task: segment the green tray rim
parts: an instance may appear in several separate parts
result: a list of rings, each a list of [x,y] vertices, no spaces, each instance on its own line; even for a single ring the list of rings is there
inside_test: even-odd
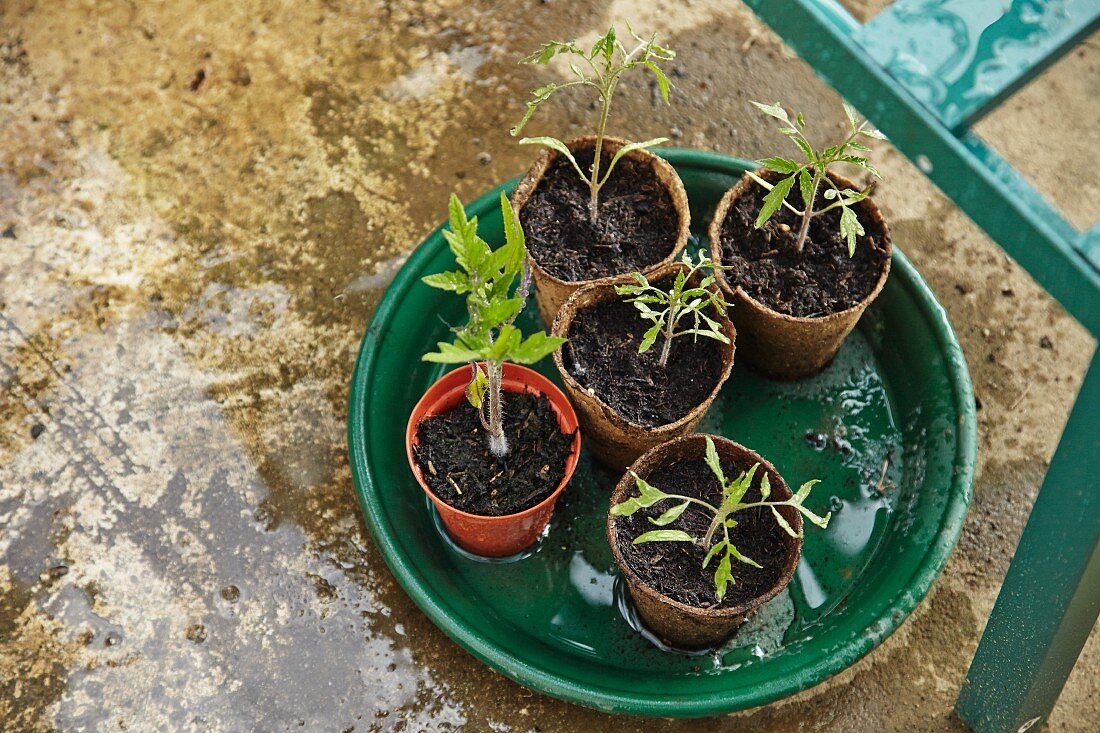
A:
[[[378,490],[367,459],[365,414],[367,391],[379,353],[375,347],[387,329],[391,314],[399,307],[408,289],[420,281],[416,274],[422,261],[430,259],[443,244],[441,224],[417,247],[389,285],[363,337],[350,387],[347,435],[353,480],[368,528],[389,569],[408,595],[436,626],[476,658],[517,683],[553,697],[607,712],[666,717],[697,717],[721,714],[763,705],[812,687],[857,662],[897,629],[927,594],[943,569],[961,533],[971,501],[977,449],[977,419],[972,384],[965,358],[946,313],[918,272],[895,243],[892,258],[892,279],[899,280],[920,306],[921,314],[930,324],[947,367],[958,424],[954,472],[941,526],[912,579],[865,632],[819,660],[747,695],[730,696],[717,692],[673,699],[651,694],[597,689],[544,670],[517,655],[487,641],[435,596],[415,565],[402,553],[385,528],[376,497]],[[753,161],[695,149],[665,148],[658,153],[675,166],[733,174],[758,167]],[[498,204],[500,192],[510,193],[522,177],[517,176],[476,199],[466,207],[469,215],[482,215]]]

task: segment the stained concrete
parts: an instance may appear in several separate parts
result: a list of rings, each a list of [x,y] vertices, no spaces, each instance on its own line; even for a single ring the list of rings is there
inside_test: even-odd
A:
[[[639,139],[669,133],[676,143],[751,157],[774,153],[778,138],[746,101],[778,98],[808,113],[822,140],[840,126],[839,98],[742,7],[722,2],[508,3],[431,2],[159,3],[8,0],[0,6],[0,636],[0,718],[8,731],[470,730],[512,731],[961,730],[950,709],[1094,344],[1034,283],[887,144],[875,152],[886,179],[876,196],[901,245],[927,279],[960,333],[979,399],[980,452],[974,504],[957,550],[928,598],[896,634],[857,665],[825,684],[768,708],[692,723],[613,718],[531,693],[476,663],[426,620],[392,579],[365,531],[351,485],[344,440],[346,392],[357,344],[383,288],[412,248],[439,220],[452,189],[466,200],[526,167],[532,155],[506,135],[538,73],[513,62],[541,40],[630,18],[637,28],[663,27],[676,50],[674,107],[664,108],[647,79],[624,81],[612,122],[614,132]],[[1096,220],[1100,130],[1093,119],[1100,86],[1098,42],[1092,38],[982,124],[981,131],[1081,225]],[[1100,712],[1100,646],[1093,635],[1048,726],[1055,731],[1093,731]],[[549,106],[531,130],[567,136],[592,126],[588,103],[578,95]]]

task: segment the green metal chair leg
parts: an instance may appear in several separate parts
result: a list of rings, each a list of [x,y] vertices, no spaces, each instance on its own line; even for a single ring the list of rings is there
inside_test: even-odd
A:
[[[1097,458],[1100,454],[1100,354],[1091,364],[1020,541],[956,705],[957,712],[977,733],[1026,731],[1040,725],[1052,709],[1100,612],[1100,492],[1096,478]]]

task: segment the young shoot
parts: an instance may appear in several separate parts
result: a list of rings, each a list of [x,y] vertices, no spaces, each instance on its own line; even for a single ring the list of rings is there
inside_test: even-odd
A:
[[[491,453],[498,457],[506,455],[509,447],[503,430],[502,391],[503,363],[533,364],[553,352],[565,339],[547,336],[542,330],[525,337],[513,323],[522,309],[531,284],[523,231],[507,198],[501,193],[501,205],[506,244],[493,251],[477,234],[478,218],[468,219],[460,200],[453,193],[450,199],[449,231],[444,229],[443,234],[461,269],[427,276],[422,279],[429,286],[465,295],[469,318],[467,325],[454,329],[454,343],[438,342],[438,351],[423,355],[423,361],[442,363],[471,363],[471,380],[466,389],[467,400],[476,409],[486,432]],[[522,275],[519,287],[512,293],[513,282]]]
[[[640,67],[648,69],[655,77],[661,97],[668,104],[670,81],[658,63],[673,60],[675,52],[656,44],[656,32],[647,40],[638,36],[627,26],[637,45],[629,51],[618,38],[613,26],[586,51],[574,42],[552,41],[543,45],[539,50],[521,60],[521,63],[545,65],[558,55],[567,56],[574,80],[562,83],[549,83],[534,90],[523,119],[510,132],[514,137],[520,133],[539,106],[559,90],[577,86],[595,89],[601,105],[592,166],[588,172],[583,171],[565,143],[553,137],[522,138],[519,144],[538,144],[556,150],[569,160],[590,191],[589,212],[590,222],[595,224],[598,218],[600,189],[605,185],[618,161],[629,152],[658,145],[667,141],[664,137],[629,143],[620,148],[601,173],[601,156],[612,98],[620,78],[625,71]]]
[[[831,512],[822,517],[805,507],[803,503],[818,480],[805,482],[791,498],[781,501],[769,500],[771,489],[767,473],[763,471],[759,483],[760,501],[741,503],[751,487],[760,464],[755,464],[747,471],[732,479],[726,478],[712,439],[708,436],[706,440],[706,463],[720,483],[722,500],[718,505],[688,496],[666,493],[633,474],[639,494],[611,508],[611,514],[618,516],[630,516],[639,510],[667,501],[676,503],[656,518],[649,517],[649,522],[658,527],[665,527],[676,521],[690,505],[695,505],[713,516],[705,536],[697,538],[681,530],[671,529],[658,529],[645,532],[634,539],[633,545],[657,541],[690,542],[708,550],[701,567],[706,569],[717,556],[721,555],[714,574],[716,594],[719,601],[723,600],[728,584],[735,582],[732,572],[733,560],[759,568],[759,563],[739,552],[730,539],[730,530],[737,526],[737,520],[732,518],[737,512],[754,507],[768,507],[781,528],[793,537],[800,537],[778,510],[782,506],[793,507],[818,527],[826,528],[831,517]]]
[[[849,163],[865,169],[876,177],[880,177],[878,171],[860,153],[871,152],[869,148],[858,140],[863,137],[885,140],[885,136],[858,117],[856,112],[849,104],[844,106],[850,130],[847,138],[841,143],[816,152],[803,134],[807,126],[802,114],[798,112],[793,122],[780,104],[770,105],[752,102],[762,112],[785,123],[778,131],[791,138],[807,159],[804,163],[777,156],[758,161],[761,166],[787,177],[773,184],[750,172],[749,177],[768,190],[755,223],[755,228],[760,228],[783,206],[802,218],[795,245],[796,251],[801,253],[809,231],[810,220],[838,207],[842,210],[839,224],[841,236],[847,240],[849,257],[854,256],[857,237],[864,234],[864,230],[851,206],[867,197],[873,187],[873,183],[861,191],[838,187],[827,174],[829,167],[838,163]],[[799,209],[790,203],[787,198],[797,180],[804,207]],[[823,194],[828,203],[818,210],[813,208],[822,183],[827,186]]]
[[[663,368],[667,365],[672,343],[677,336],[693,335],[693,343],[701,336],[729,343],[720,323],[706,314],[706,310],[711,308],[720,315],[725,315],[727,305],[719,290],[713,286],[715,281],[713,274],[708,273],[694,286],[689,282],[701,270],[708,269],[713,270],[716,266],[704,250],[699,250],[695,262],[685,250],[681,262],[690,269],[681,269],[668,290],[663,290],[651,284],[645,276],[638,272],[631,273],[637,284],[616,285],[615,290],[618,295],[625,296],[624,301],[635,305],[643,319],[653,324],[644,334],[637,352],[644,353],[653,347],[659,335],[664,339],[658,365]]]

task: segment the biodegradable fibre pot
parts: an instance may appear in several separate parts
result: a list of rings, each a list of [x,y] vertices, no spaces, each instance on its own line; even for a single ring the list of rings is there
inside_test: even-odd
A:
[[[414,446],[418,443],[417,430],[419,423],[425,418],[448,411],[466,399],[466,388],[470,378],[470,366],[462,366],[444,375],[427,390],[412,411],[406,429],[406,450],[409,464],[416,479],[436,508],[448,534],[460,547],[474,554],[491,557],[503,557],[519,553],[535,542],[550,520],[556,501],[573,474],[579,458],[581,443],[580,431],[576,432],[566,464],[563,479],[552,494],[536,505],[518,513],[502,516],[485,516],[466,513],[451,506],[432,493],[414,457]],[[546,377],[528,368],[506,362],[503,366],[502,390],[511,393],[527,392],[545,395],[549,400],[564,434],[577,431],[578,423],[576,414],[563,393]]]
[[[832,361],[847,335],[853,330],[865,310],[881,291],[889,274],[892,248],[888,228],[878,208],[869,197],[854,205],[858,218],[868,232],[881,233],[886,244],[886,256],[881,274],[872,290],[858,303],[844,310],[819,317],[799,317],[780,313],[763,304],[730,282],[725,272],[718,270],[715,275],[719,285],[730,300],[729,314],[741,337],[740,350],[743,362],[755,371],[773,379],[792,380],[814,376]],[[709,229],[712,260],[722,264],[724,257],[721,235],[724,220],[732,205],[753,186],[759,185],[746,174],[719,202]],[[859,189],[851,180],[830,172],[829,176],[839,187]],[[755,174],[765,178],[767,171],[760,168]]]
[[[565,345],[554,352],[553,359],[571,401],[576,408],[589,450],[603,463],[616,470],[622,470],[646,451],[667,441],[691,433],[704,417],[731,372],[738,333],[728,317],[711,314],[721,325],[730,343],[722,345],[722,371],[719,379],[709,396],[675,422],[649,427],[631,422],[585,387],[564,367],[563,354]],[[579,289],[563,304],[553,324],[552,335],[567,338],[574,319],[580,311],[605,301],[622,297],[615,293],[615,282],[603,282],[587,285]],[[653,269],[648,276],[650,282],[655,282],[690,268],[679,262],[670,262]]]
[[[607,535],[615,561],[623,576],[637,611],[648,628],[667,643],[684,648],[697,648],[715,645],[726,639],[762,605],[773,598],[789,584],[800,558],[802,539],[782,533],[787,551],[787,560],[776,583],[764,593],[736,606],[703,608],[690,606],[664,595],[643,582],[624,560],[618,546],[617,518],[609,513],[606,525]],[[615,506],[637,493],[633,472],[644,480],[662,467],[686,461],[704,461],[706,450],[705,434],[692,434],[660,445],[641,456],[621,478],[612,495],[610,505]],[[766,471],[771,485],[771,496],[776,500],[789,499],[792,495],[789,487],[772,464],[754,452],[731,440],[711,435],[719,456],[749,463],[760,463],[760,470]],[[797,533],[802,534],[802,516],[794,507],[785,506],[778,508],[784,518]]]
[[[675,170],[666,160],[644,149],[635,149],[623,157],[650,164],[658,180],[669,193],[678,219],[676,239],[663,259],[639,269],[647,276],[659,266],[673,262],[677,253],[686,245],[689,234],[690,217],[687,195],[682,182]],[[536,297],[540,314],[545,324],[552,324],[563,303],[581,286],[625,282],[629,279],[629,272],[586,280],[568,281],[557,278],[542,268],[533,256],[529,256]],[[560,152],[545,147],[512,194],[511,203],[518,218],[524,206],[538,187],[552,163],[561,156]],[[581,136],[565,142],[571,152],[595,146],[596,136]],[[620,138],[604,137],[603,150],[612,155],[628,142]]]

